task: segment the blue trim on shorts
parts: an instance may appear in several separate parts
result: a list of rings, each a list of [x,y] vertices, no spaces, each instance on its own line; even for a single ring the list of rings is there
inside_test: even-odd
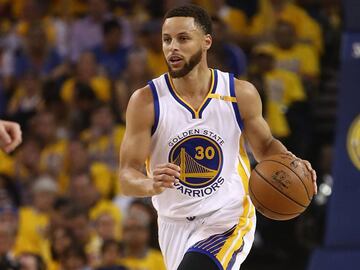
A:
[[[155,132],[157,128],[159,120],[160,108],[159,104],[159,100],[156,88],[154,83],[152,82],[154,81],[149,81],[148,84],[149,85],[152,92],[154,103],[154,114],[155,114],[154,124],[152,127],[151,131],[151,135],[153,135]]]
[[[233,109],[236,117],[237,122],[240,128],[240,130],[243,130],[244,126],[243,123],[238,106],[237,102],[232,102]],[[230,96],[236,98],[234,82],[234,75],[231,73],[229,73],[229,77],[230,91]]]

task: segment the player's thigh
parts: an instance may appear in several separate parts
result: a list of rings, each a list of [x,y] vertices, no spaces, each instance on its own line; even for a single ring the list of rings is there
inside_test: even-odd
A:
[[[215,263],[210,257],[204,254],[197,252],[187,252],[184,256],[177,270],[219,270],[218,266]]]

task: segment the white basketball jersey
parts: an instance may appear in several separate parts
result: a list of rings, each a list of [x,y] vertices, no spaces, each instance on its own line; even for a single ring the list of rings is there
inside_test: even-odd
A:
[[[179,165],[181,169],[180,182],[172,189],[167,189],[159,195],[153,196],[153,203],[160,216],[171,218],[186,218],[197,216],[206,215],[220,209],[225,212],[231,210],[231,215],[240,216],[244,211],[245,200],[248,200],[247,191],[249,172],[249,162],[240,141],[242,122],[236,101],[233,75],[217,70],[212,70],[212,83],[209,92],[202,105],[196,111],[177,94],[169,74],[165,74],[149,82],[154,97],[155,121],[153,129],[151,154],[147,162],[148,173],[151,178],[155,165],[169,162]]]

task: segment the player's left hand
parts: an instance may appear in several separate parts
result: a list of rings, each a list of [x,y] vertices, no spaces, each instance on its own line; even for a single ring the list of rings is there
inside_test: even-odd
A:
[[[314,191],[314,195],[318,194],[317,193],[317,182],[316,184],[317,177],[316,172],[312,167],[310,162],[306,160],[304,160],[296,156],[292,153],[289,151],[285,154],[287,154],[303,162],[308,171],[312,174],[311,175],[313,183]]]

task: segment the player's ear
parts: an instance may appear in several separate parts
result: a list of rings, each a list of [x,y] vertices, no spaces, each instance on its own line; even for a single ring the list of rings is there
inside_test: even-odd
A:
[[[210,34],[206,34],[204,37],[204,48],[205,50],[209,50],[212,44],[212,38]]]

